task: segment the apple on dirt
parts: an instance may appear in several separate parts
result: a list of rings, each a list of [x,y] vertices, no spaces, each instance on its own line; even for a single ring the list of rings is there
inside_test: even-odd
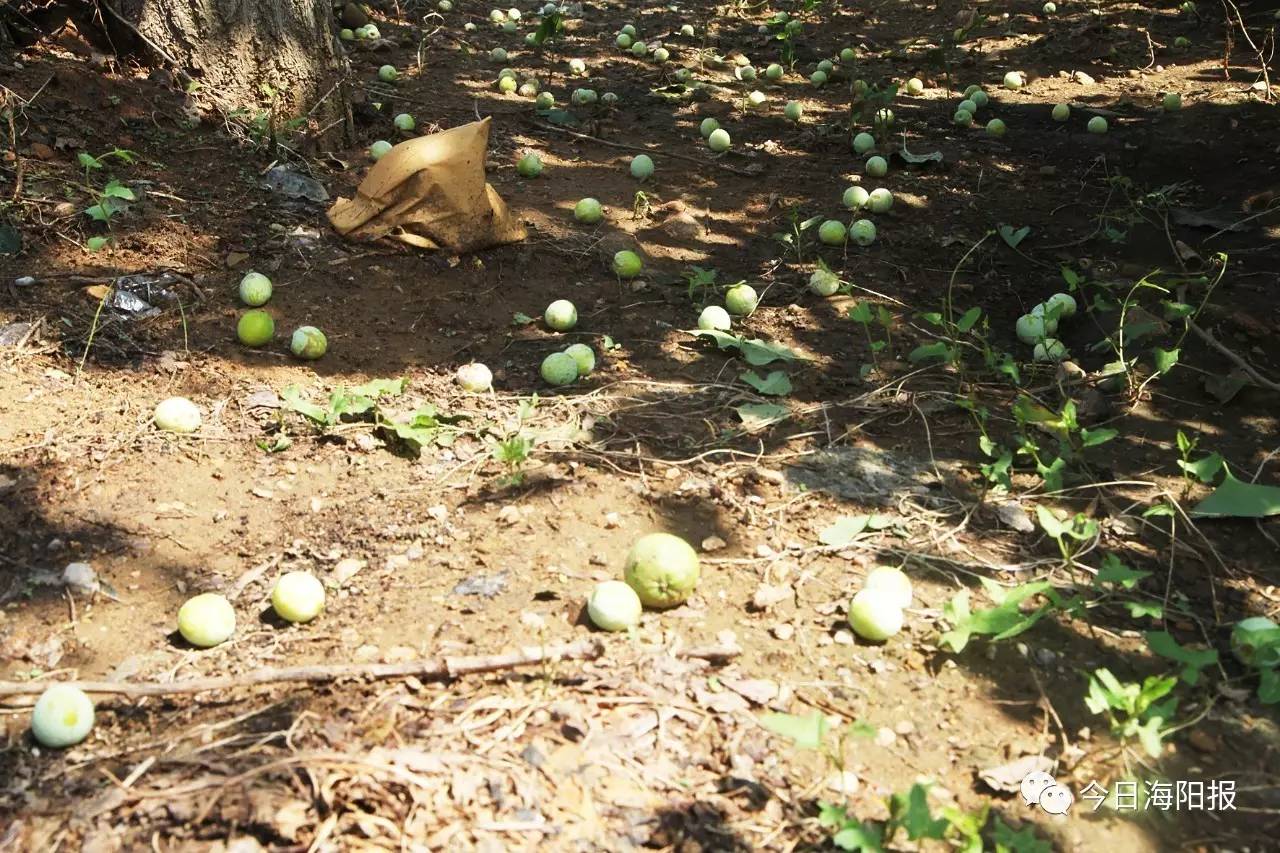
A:
[[[296,329],[291,336],[290,349],[295,357],[305,360],[316,360],[322,357],[327,351],[327,338],[321,330],[314,326],[304,325]]]
[[[565,332],[572,330],[576,326],[578,315],[575,305],[570,301],[565,299],[559,299],[549,304],[544,313],[544,320],[547,326],[554,331]]]
[[[576,220],[585,224],[596,224],[600,222],[603,216],[603,210],[600,202],[594,198],[588,197],[580,200],[574,207],[574,215]]]
[[[540,156],[534,152],[528,152],[521,157],[517,164],[517,170],[518,174],[525,178],[530,179],[536,178],[541,174],[543,166]]]
[[[221,595],[214,593],[202,593],[189,599],[179,608],[177,620],[179,633],[191,645],[200,648],[211,648],[228,640],[234,633],[236,625],[235,613],[229,601]]]
[[[838,276],[829,269],[819,268],[812,273],[808,283],[810,291],[819,296],[828,297],[834,295],[840,288],[841,282]]]
[[[154,410],[153,421],[156,427],[162,431],[180,434],[189,434],[198,430],[202,422],[201,410],[191,401],[183,397],[171,397],[158,404]]]
[[[409,132],[414,130],[416,126],[416,122],[413,116],[407,113],[402,113],[395,116],[393,120],[393,125],[399,130],[403,132]]]
[[[862,208],[868,203],[870,196],[867,190],[863,187],[859,185],[852,185],[845,190],[842,196],[842,202],[847,209],[852,210],[857,210]]]
[[[565,349],[564,353],[572,357],[577,364],[579,377],[585,377],[593,371],[596,365],[595,351],[589,345],[582,343],[575,343]]]
[[[798,123],[801,119],[803,114],[803,106],[797,101],[792,100],[787,102],[784,108],[784,116],[790,121]]]
[[[631,279],[639,275],[643,268],[643,261],[636,252],[629,250],[622,250],[615,253],[612,263],[612,269],[617,276],[622,279]]]
[[[861,219],[854,222],[849,226],[848,233],[850,239],[857,245],[861,247],[866,247],[874,243],[877,235],[876,226],[869,220],[865,219]]]
[[[31,722],[32,736],[41,745],[55,750],[75,745],[85,740],[94,725],[95,713],[93,702],[83,690],[75,685],[55,683],[46,688],[40,695],[33,708]]]
[[[629,167],[631,175],[638,180],[644,181],[653,175],[655,167],[652,158],[646,154],[639,154],[632,158]]]
[[[721,127],[717,119],[711,117],[707,117],[700,122],[699,131],[703,138],[706,139],[716,130]]]
[[[578,362],[570,355],[563,352],[557,352],[546,356],[540,367],[540,374],[543,380],[553,387],[561,387],[569,385],[576,381],[579,377]]]
[[[720,306],[712,305],[704,308],[700,314],[697,323],[698,329],[706,331],[729,331],[732,326],[732,320],[729,312]]]
[[[325,606],[326,594],[323,584],[310,572],[300,571],[291,571],[280,576],[272,590],[271,603],[275,612],[281,619],[293,623],[303,623],[311,621],[319,615]]]
[[[715,128],[707,138],[708,147],[713,151],[717,153],[722,153],[728,150],[731,145],[731,139],[729,133],[722,128]]]
[[[243,313],[237,322],[237,336],[241,343],[249,347],[258,347],[267,343],[274,337],[275,327],[273,318],[267,311],[260,309],[253,309]]]
[[[638,626],[642,613],[642,603],[636,591],[624,581],[612,580],[597,584],[593,589],[587,601],[587,613],[592,623],[602,630],[612,632],[626,631]]]
[[[729,288],[725,294],[725,306],[729,314],[737,316],[747,316],[754,312],[758,304],[758,296],[753,287],[744,283],[739,283]]]
[[[472,362],[459,367],[455,374],[455,381],[466,391],[472,393],[484,393],[492,390],[493,375],[490,369],[482,363]]]
[[[371,159],[376,162],[392,150],[393,147],[390,142],[383,140],[377,140],[369,146],[368,152]]]
[[[847,237],[847,229],[843,222],[836,220],[826,220],[819,225],[818,234],[819,240],[822,244],[832,246],[838,246],[843,244]]]
[[[853,138],[852,145],[854,152],[860,156],[865,154],[875,148],[876,142],[875,138],[870,133],[860,132]]]
[[[679,537],[668,533],[660,532],[646,535],[635,542],[627,556],[624,567],[624,580],[635,591],[642,605],[658,609],[675,607],[685,602],[695,589],[700,576],[699,558],[692,546]]]
[[[904,621],[903,608],[899,605],[900,597],[894,590],[885,587],[863,588],[853,597],[848,607],[847,615],[850,626],[859,637],[870,642],[883,642],[900,631]]]
[[[385,64],[378,69],[377,75],[379,79],[384,82],[394,82],[399,76],[397,69],[393,65]]]

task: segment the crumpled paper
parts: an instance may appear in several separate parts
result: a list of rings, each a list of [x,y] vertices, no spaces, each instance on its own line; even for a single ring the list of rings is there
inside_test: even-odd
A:
[[[338,233],[351,240],[372,241],[387,237],[418,247],[461,253],[522,240],[527,235],[523,226],[510,212],[499,194],[485,180],[484,167],[491,119],[486,119],[398,144],[373,166],[352,199],[339,198],[328,211],[329,221]]]

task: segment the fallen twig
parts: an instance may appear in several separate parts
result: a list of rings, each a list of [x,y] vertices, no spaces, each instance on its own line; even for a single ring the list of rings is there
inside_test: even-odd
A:
[[[652,154],[659,154],[663,157],[677,159],[703,166],[712,165],[735,174],[748,177],[758,177],[761,169],[754,170],[740,169],[718,161],[709,161],[667,150],[614,142],[574,130],[541,122],[530,121],[535,127],[561,133],[613,148]]]
[[[168,683],[83,681],[66,682],[88,693],[113,694],[135,697],[197,693],[273,683],[296,682],[319,682],[358,678],[398,678],[411,677],[445,680],[468,674],[498,671],[524,666],[567,660],[594,660],[603,653],[603,646],[596,638],[589,638],[569,643],[522,647],[517,651],[492,655],[447,657],[395,663],[339,664],[260,669],[239,675],[188,679]],[[52,682],[22,682],[0,681],[0,696],[30,695],[42,693]],[[700,650],[691,650],[683,656],[701,656],[692,653]],[[725,650],[702,650],[708,654],[714,651],[725,652]]]
[[[1191,330],[1214,349],[1234,363],[1252,379],[1255,384],[1273,391],[1280,392],[1280,383],[1275,382],[1262,375],[1245,359],[1221,343],[1207,331],[1188,318],[1188,324]]]

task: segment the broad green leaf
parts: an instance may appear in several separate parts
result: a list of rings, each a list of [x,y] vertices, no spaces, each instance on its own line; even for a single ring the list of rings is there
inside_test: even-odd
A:
[[[1164,615],[1163,607],[1160,603],[1128,601],[1124,605],[1132,618],[1139,619],[1149,617],[1155,620],[1161,620]]]
[[[764,727],[774,733],[789,739],[799,748],[817,750],[821,748],[828,732],[830,724],[825,715],[815,711],[806,716],[772,712],[764,715],[760,721]]]
[[[1188,685],[1195,686],[1199,681],[1201,670],[1217,662],[1219,654],[1214,650],[1197,650],[1183,647],[1166,631],[1146,632],[1146,639],[1151,650],[1156,654],[1184,665],[1180,678]]]
[[[942,327],[944,324],[942,314],[938,312],[925,312],[920,315],[921,319],[926,322],[937,327]]]
[[[875,737],[878,732],[877,727],[871,724],[861,720],[855,720],[846,727],[846,731],[849,736],[867,739]]]
[[[766,428],[784,420],[790,415],[790,411],[786,406],[774,404],[762,403],[758,404],[744,404],[734,408],[748,431],[754,431]]]
[[[1053,492],[1061,490],[1064,484],[1064,478],[1067,466],[1066,460],[1058,456],[1049,464],[1037,463],[1036,470],[1043,480],[1048,491]]]
[[[881,828],[869,823],[855,822],[846,825],[832,837],[832,843],[839,849],[853,853],[883,853]]]
[[[977,307],[973,307],[964,313],[957,322],[957,329],[961,332],[966,332],[970,331],[980,318],[982,314],[981,308]]]
[[[873,318],[872,310],[868,302],[863,301],[855,303],[847,312],[847,316],[853,321],[864,324],[869,324]]]
[[[101,222],[108,222],[112,214],[106,206],[102,204],[96,204],[85,209],[84,213],[96,221]]]
[[[1067,531],[1067,525],[1060,521],[1054,513],[1046,507],[1042,505],[1037,505],[1036,508],[1037,519],[1040,525],[1047,535],[1056,540],[1061,538]]]
[[[936,341],[931,343],[918,346],[911,351],[908,356],[909,361],[913,364],[928,360],[952,361],[953,351],[942,341]]]
[[[934,818],[928,804],[928,786],[916,782],[906,794],[893,794],[890,799],[890,812],[892,822],[906,830],[910,840],[932,839],[943,840],[948,823],[945,819]]]
[[[939,636],[939,646],[950,648],[952,652],[959,653],[966,647],[971,637],[971,632],[969,628],[971,619],[970,606],[970,594],[968,590],[963,590],[944,604],[944,618],[953,627]]]
[[[781,345],[770,343],[757,339],[745,339],[739,336],[716,330],[688,330],[688,334],[715,341],[719,349],[738,349],[747,363],[753,366],[761,366],[777,360],[800,360],[801,356]]]
[[[103,164],[96,158],[84,152],[78,152],[77,157],[78,163],[85,169],[95,170],[103,168]]]
[[[112,198],[122,199],[128,201],[136,201],[136,194],[128,187],[123,185],[118,181],[113,180],[106,185],[103,190],[103,195]]]
[[[747,371],[739,375],[741,379],[762,394],[772,396],[782,396],[792,392],[792,385],[787,375],[780,371],[772,371],[762,378],[754,371]]]
[[[1224,478],[1222,483],[1207,497],[1190,511],[1193,517],[1217,517],[1262,518],[1280,514],[1280,487],[1243,482],[1234,477],[1229,469],[1223,465]]]
[[[1180,349],[1176,348],[1172,350],[1165,350],[1159,347],[1153,347],[1151,351],[1157,375],[1169,372],[1178,362],[1180,353]]]
[[[1194,477],[1201,483],[1208,484],[1215,480],[1224,463],[1223,457],[1218,452],[1213,452],[1195,461],[1191,462],[1177,459],[1178,466],[1186,473]]]
[[[1028,225],[1021,228],[1015,229],[1011,226],[1002,224],[998,228],[998,232],[1004,242],[1012,248],[1016,250],[1022,241],[1030,234],[1031,229]]]
[[[332,425],[329,409],[314,404],[303,399],[301,390],[298,386],[290,385],[281,390],[280,396],[282,407],[287,410],[296,412],[322,426]]]
[[[110,238],[103,236],[95,236],[86,240],[86,248],[91,252],[97,252],[109,243]]]
[[[1273,704],[1280,703],[1280,671],[1272,669],[1262,669],[1260,673],[1260,681],[1257,693],[1259,700],[1265,704]]]
[[[870,525],[871,515],[865,515],[845,516],[838,519],[832,524],[820,532],[819,541],[826,546],[841,547],[850,543]]]
[[[516,312],[513,314],[512,325],[515,326],[528,325],[536,322],[535,318],[532,317],[521,312]]]
[[[1114,554],[1108,553],[1104,558],[1103,563],[1094,579],[1094,585],[1111,584],[1119,586],[1127,590],[1132,590],[1143,579],[1151,575],[1151,572],[1133,569],[1121,562]]]
[[[384,396],[396,396],[403,393],[407,384],[407,379],[402,377],[394,379],[382,378],[375,379],[361,385],[350,387],[348,390],[351,395],[377,398]]]
[[[1086,428],[1080,431],[1082,446],[1086,448],[1100,445],[1113,439],[1119,434],[1117,430],[1109,428],[1090,429]]]
[[[996,853],[1052,853],[1053,847],[1049,842],[1039,839],[1031,826],[1025,826],[1021,829],[1016,831],[999,818],[995,818],[995,828],[992,838],[996,846]]]

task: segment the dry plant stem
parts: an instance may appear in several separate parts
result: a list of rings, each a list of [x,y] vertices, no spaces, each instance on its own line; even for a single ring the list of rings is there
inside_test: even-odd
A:
[[[375,679],[416,677],[437,680],[448,680],[471,674],[493,672],[525,666],[571,660],[595,660],[604,653],[603,644],[594,637],[568,643],[523,647],[519,651],[492,655],[448,657],[395,663],[340,664],[261,669],[235,676],[199,678],[168,682],[116,682],[78,681],[58,682],[75,686],[88,693],[121,695],[132,698],[150,696],[187,694],[231,689],[257,685],[293,682],[323,682],[354,678]],[[714,665],[726,663],[742,654],[737,646],[714,645],[680,650],[674,653],[678,658],[704,660]],[[41,694],[53,681],[18,682],[0,681],[0,697]]]
[[[255,685],[290,682],[323,682],[351,678],[406,678],[450,679],[469,674],[499,671],[523,666],[567,660],[594,660],[603,653],[603,646],[597,639],[590,638],[562,644],[523,647],[518,651],[492,655],[423,659],[399,663],[339,664],[260,669],[240,675],[189,679],[167,683],[151,682],[134,683],[120,682],[76,681],[66,682],[88,693],[113,694],[135,697],[183,694],[225,690]],[[41,694],[50,682],[16,682],[0,681],[0,696]]]
[[[586,140],[609,147],[649,154],[658,153],[655,149],[639,146],[613,142],[596,136],[540,122],[530,122],[536,127]],[[711,165],[738,175],[748,177],[759,177],[759,173],[734,167],[720,162],[703,160],[698,158],[669,151],[661,151],[661,157],[678,159],[704,167]]]
[[[1246,360],[1219,342],[1207,331],[1194,322],[1189,320],[1190,329],[1207,344],[1238,366],[1255,384],[1272,391],[1280,392],[1280,383],[1275,382],[1262,375]]]

